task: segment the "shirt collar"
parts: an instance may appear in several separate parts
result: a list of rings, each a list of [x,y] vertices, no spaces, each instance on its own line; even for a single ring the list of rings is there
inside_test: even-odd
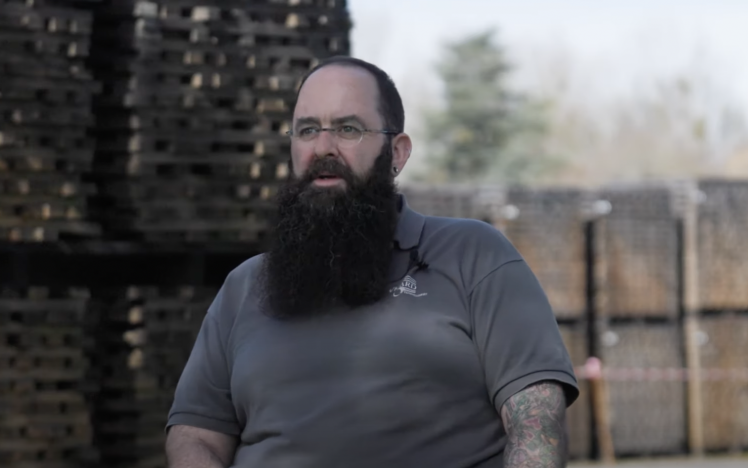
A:
[[[405,195],[399,193],[400,214],[394,238],[397,247],[402,250],[410,249],[419,245],[420,240],[425,221],[425,216],[411,209],[408,205]]]

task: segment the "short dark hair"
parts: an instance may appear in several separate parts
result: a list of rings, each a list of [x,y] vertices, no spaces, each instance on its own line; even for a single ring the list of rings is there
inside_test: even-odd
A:
[[[395,131],[401,134],[404,130],[404,124],[405,118],[403,104],[399,93],[394,82],[389,75],[378,67],[366,61],[348,56],[333,56],[333,57],[323,60],[304,76],[299,86],[296,97],[298,101],[299,92],[308,78],[316,71],[327,66],[334,65],[354,67],[358,67],[367,71],[373,75],[377,83],[379,94],[379,111],[383,119],[386,130]]]

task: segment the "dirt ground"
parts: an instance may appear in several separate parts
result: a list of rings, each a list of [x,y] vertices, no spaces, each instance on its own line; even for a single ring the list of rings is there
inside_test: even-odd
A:
[[[569,464],[568,468],[670,468],[748,468],[748,456],[740,458],[727,458],[723,457],[717,458],[692,459],[642,460],[625,460],[619,461],[617,465],[607,465],[591,463],[575,463]]]

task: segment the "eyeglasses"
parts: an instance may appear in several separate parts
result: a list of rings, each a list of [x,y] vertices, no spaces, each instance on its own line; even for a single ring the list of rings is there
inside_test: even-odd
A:
[[[351,147],[360,143],[366,133],[377,134],[395,135],[399,133],[395,131],[383,130],[361,129],[349,124],[347,125],[341,125],[330,128],[323,128],[310,126],[301,128],[298,132],[289,131],[285,133],[290,137],[305,143],[314,141],[323,130],[329,132],[336,138],[338,145],[346,147]]]

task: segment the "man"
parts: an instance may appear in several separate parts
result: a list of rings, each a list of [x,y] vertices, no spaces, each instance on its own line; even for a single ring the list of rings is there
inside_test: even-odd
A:
[[[171,468],[364,468],[565,467],[565,410],[579,395],[573,370],[546,297],[532,272],[512,245],[490,225],[478,221],[428,217],[414,212],[397,192],[394,181],[407,162],[413,145],[404,131],[404,108],[394,85],[385,73],[367,62],[339,56],[322,63],[310,73],[299,89],[291,134],[292,177],[279,193],[274,244],[268,253],[249,260],[231,272],[209,310],[176,392],[168,423],[167,457]]]

